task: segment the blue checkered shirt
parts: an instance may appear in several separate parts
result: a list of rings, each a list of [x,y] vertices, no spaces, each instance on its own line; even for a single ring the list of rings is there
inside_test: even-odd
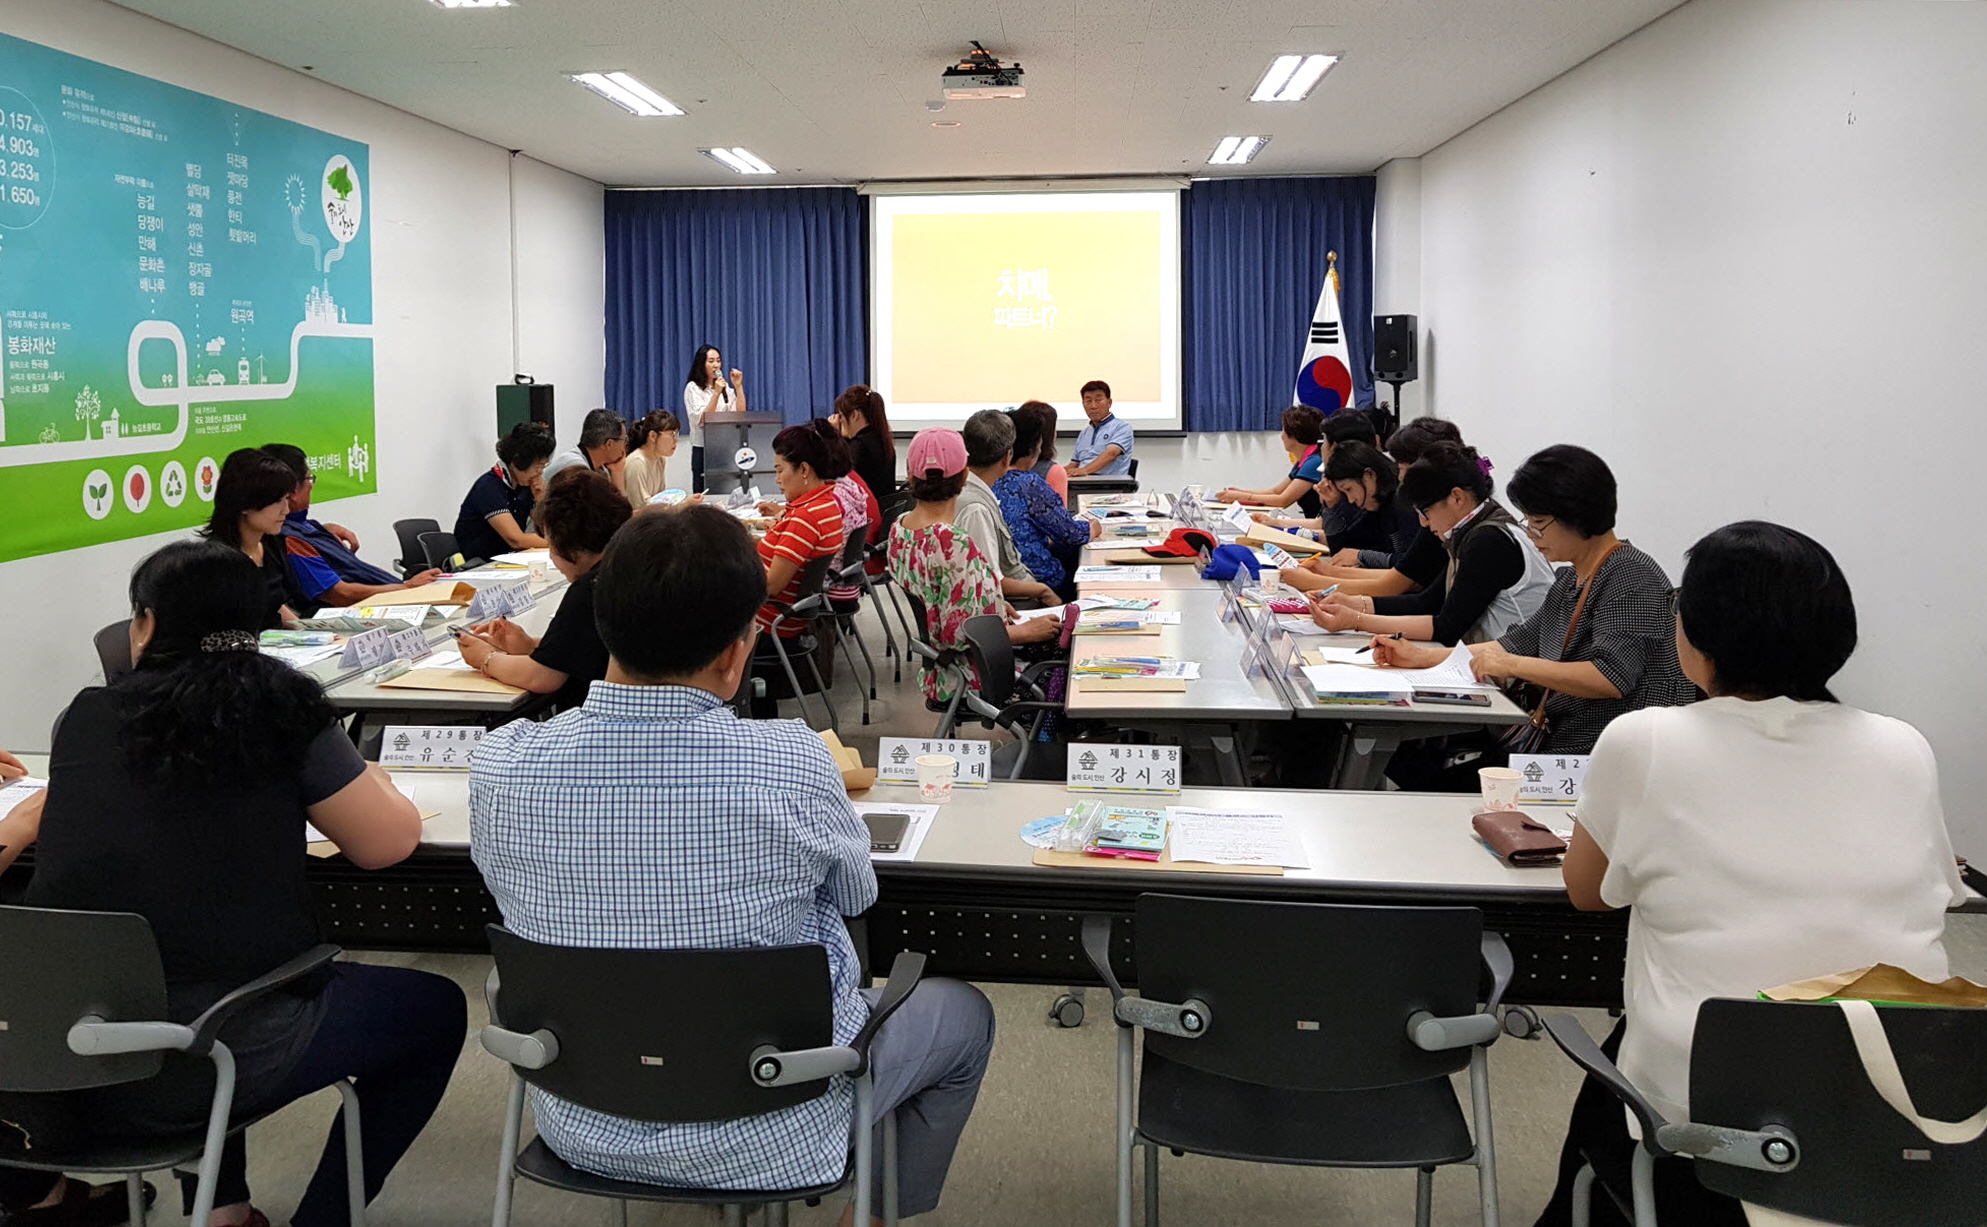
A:
[[[818,736],[798,721],[742,721],[709,691],[675,686],[627,686],[596,680],[584,705],[543,723],[515,722],[486,734],[475,753],[470,779],[471,852],[513,933],[541,943],[595,947],[728,949],[818,943],[828,952],[835,1001],[834,1042],[850,1042],[869,1015],[859,991],[859,964],[842,917],[864,912],[877,896],[866,828],[848,801],[837,767]],[[854,1088],[838,1077],[817,1100],[736,1121],[664,1124],[635,1121],[578,1107],[533,1089],[532,1102],[540,1135],[568,1164],[609,1177],[680,1186],[763,1189],[826,1183],[843,1174],[849,1150]]]

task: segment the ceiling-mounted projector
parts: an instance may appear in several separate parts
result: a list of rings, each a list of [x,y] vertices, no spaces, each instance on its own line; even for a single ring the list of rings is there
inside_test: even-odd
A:
[[[958,62],[945,68],[941,77],[942,96],[948,100],[967,100],[1025,98],[1022,66],[1018,63],[1004,65],[975,39],[972,44],[974,49]]]

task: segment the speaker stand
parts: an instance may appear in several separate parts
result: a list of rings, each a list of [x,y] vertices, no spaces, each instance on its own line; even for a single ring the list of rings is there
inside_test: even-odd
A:
[[[1390,415],[1393,420],[1382,433],[1383,439],[1388,438],[1404,421],[1402,407],[1401,388],[1404,383],[1409,381],[1387,379],[1382,381],[1392,389],[1393,397]]]

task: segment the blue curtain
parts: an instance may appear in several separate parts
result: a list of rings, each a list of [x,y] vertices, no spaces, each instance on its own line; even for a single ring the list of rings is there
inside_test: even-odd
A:
[[[868,244],[866,202],[851,188],[801,188],[688,191],[607,191],[604,206],[606,257],[606,397],[609,406],[631,417],[662,407],[681,415],[683,387],[694,351],[704,343],[718,345],[727,366],[741,367],[750,409],[781,412],[790,425],[827,412],[843,387],[866,380]]]
[[[1336,252],[1341,288],[1341,310],[1351,361],[1355,403],[1372,406],[1372,281],[1375,180],[1373,176],[1209,180],[1195,183],[1182,197],[1183,387],[1185,425],[1191,431],[1277,430],[1281,412],[1289,407],[1309,324],[1328,267],[1327,252]]]

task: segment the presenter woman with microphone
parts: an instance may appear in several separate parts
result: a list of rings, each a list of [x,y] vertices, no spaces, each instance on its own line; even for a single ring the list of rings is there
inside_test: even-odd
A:
[[[705,488],[705,467],[704,422],[706,414],[716,412],[745,412],[747,407],[742,372],[734,367],[726,378],[719,349],[707,344],[699,347],[693,358],[684,394],[685,417],[691,449],[692,491],[700,494]]]

